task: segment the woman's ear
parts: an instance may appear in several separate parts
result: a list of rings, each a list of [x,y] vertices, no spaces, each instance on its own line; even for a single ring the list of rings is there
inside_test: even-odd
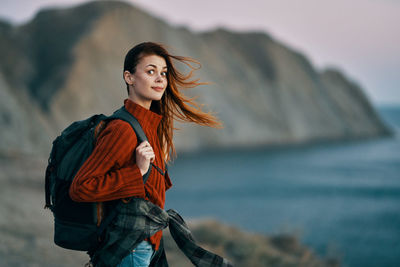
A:
[[[129,85],[133,85],[134,80],[131,73],[128,71],[124,71],[124,78],[125,82]]]

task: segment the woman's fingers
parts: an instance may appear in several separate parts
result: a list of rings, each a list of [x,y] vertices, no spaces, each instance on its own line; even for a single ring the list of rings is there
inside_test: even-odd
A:
[[[146,147],[146,148],[139,149],[137,152],[140,154],[149,153],[154,153],[153,149],[151,148]]]
[[[150,144],[146,141],[142,142],[136,149],[138,152],[147,151],[151,151],[153,150]]]
[[[147,157],[145,158],[155,157],[155,156],[154,152],[145,152],[140,155]]]
[[[140,156],[143,157],[147,160],[149,160],[150,158],[150,160],[155,158],[155,153],[152,151],[146,151],[148,152],[139,153]]]
[[[147,141],[143,141],[143,142],[139,144],[136,148],[136,150],[143,149],[141,148],[151,147],[151,146]]]
[[[153,149],[148,141],[145,141],[141,143],[136,149],[138,156],[139,156],[146,159],[146,160],[150,160],[150,162],[153,162],[155,159],[155,155]]]
[[[149,142],[148,141],[144,141],[137,147],[142,147],[151,146]]]
[[[136,149],[140,148],[144,146],[144,142],[143,142],[139,144]]]

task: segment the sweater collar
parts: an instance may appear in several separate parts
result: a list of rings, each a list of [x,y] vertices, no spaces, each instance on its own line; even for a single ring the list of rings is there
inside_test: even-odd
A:
[[[131,113],[139,122],[142,128],[144,129],[157,130],[159,124],[162,118],[162,116],[152,111],[145,108],[129,99],[125,99],[124,101],[124,105],[127,111]]]

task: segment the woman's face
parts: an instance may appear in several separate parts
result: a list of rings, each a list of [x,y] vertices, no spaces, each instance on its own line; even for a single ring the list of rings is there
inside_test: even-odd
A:
[[[148,56],[143,56],[136,67],[136,71],[132,74],[128,72],[125,75],[125,80],[130,84],[134,86],[131,88],[129,97],[135,102],[149,109],[151,104],[151,100],[160,100],[163,95],[168,83],[167,78],[167,67],[166,62],[164,58],[157,55],[146,55]]]

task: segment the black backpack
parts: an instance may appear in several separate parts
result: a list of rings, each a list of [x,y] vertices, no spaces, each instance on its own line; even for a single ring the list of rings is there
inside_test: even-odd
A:
[[[54,216],[54,241],[58,246],[69,249],[83,251],[89,251],[95,248],[99,243],[101,235],[107,226],[118,213],[118,208],[113,208],[106,214],[105,218],[100,220],[98,210],[100,203],[76,202],[71,199],[69,195],[69,189],[73,179],[80,168],[92,152],[95,146],[97,125],[102,121],[106,122],[115,119],[120,119],[130,123],[136,134],[138,140],[138,144],[148,140],[136,118],[122,107],[110,116],[106,116],[102,114],[95,115],[85,120],[74,122],[69,126],[54,140],[47,167],[45,177],[45,199],[46,203],[45,208],[49,208],[52,212]],[[151,171],[152,163],[148,171],[143,177],[144,184],[145,183]]]

